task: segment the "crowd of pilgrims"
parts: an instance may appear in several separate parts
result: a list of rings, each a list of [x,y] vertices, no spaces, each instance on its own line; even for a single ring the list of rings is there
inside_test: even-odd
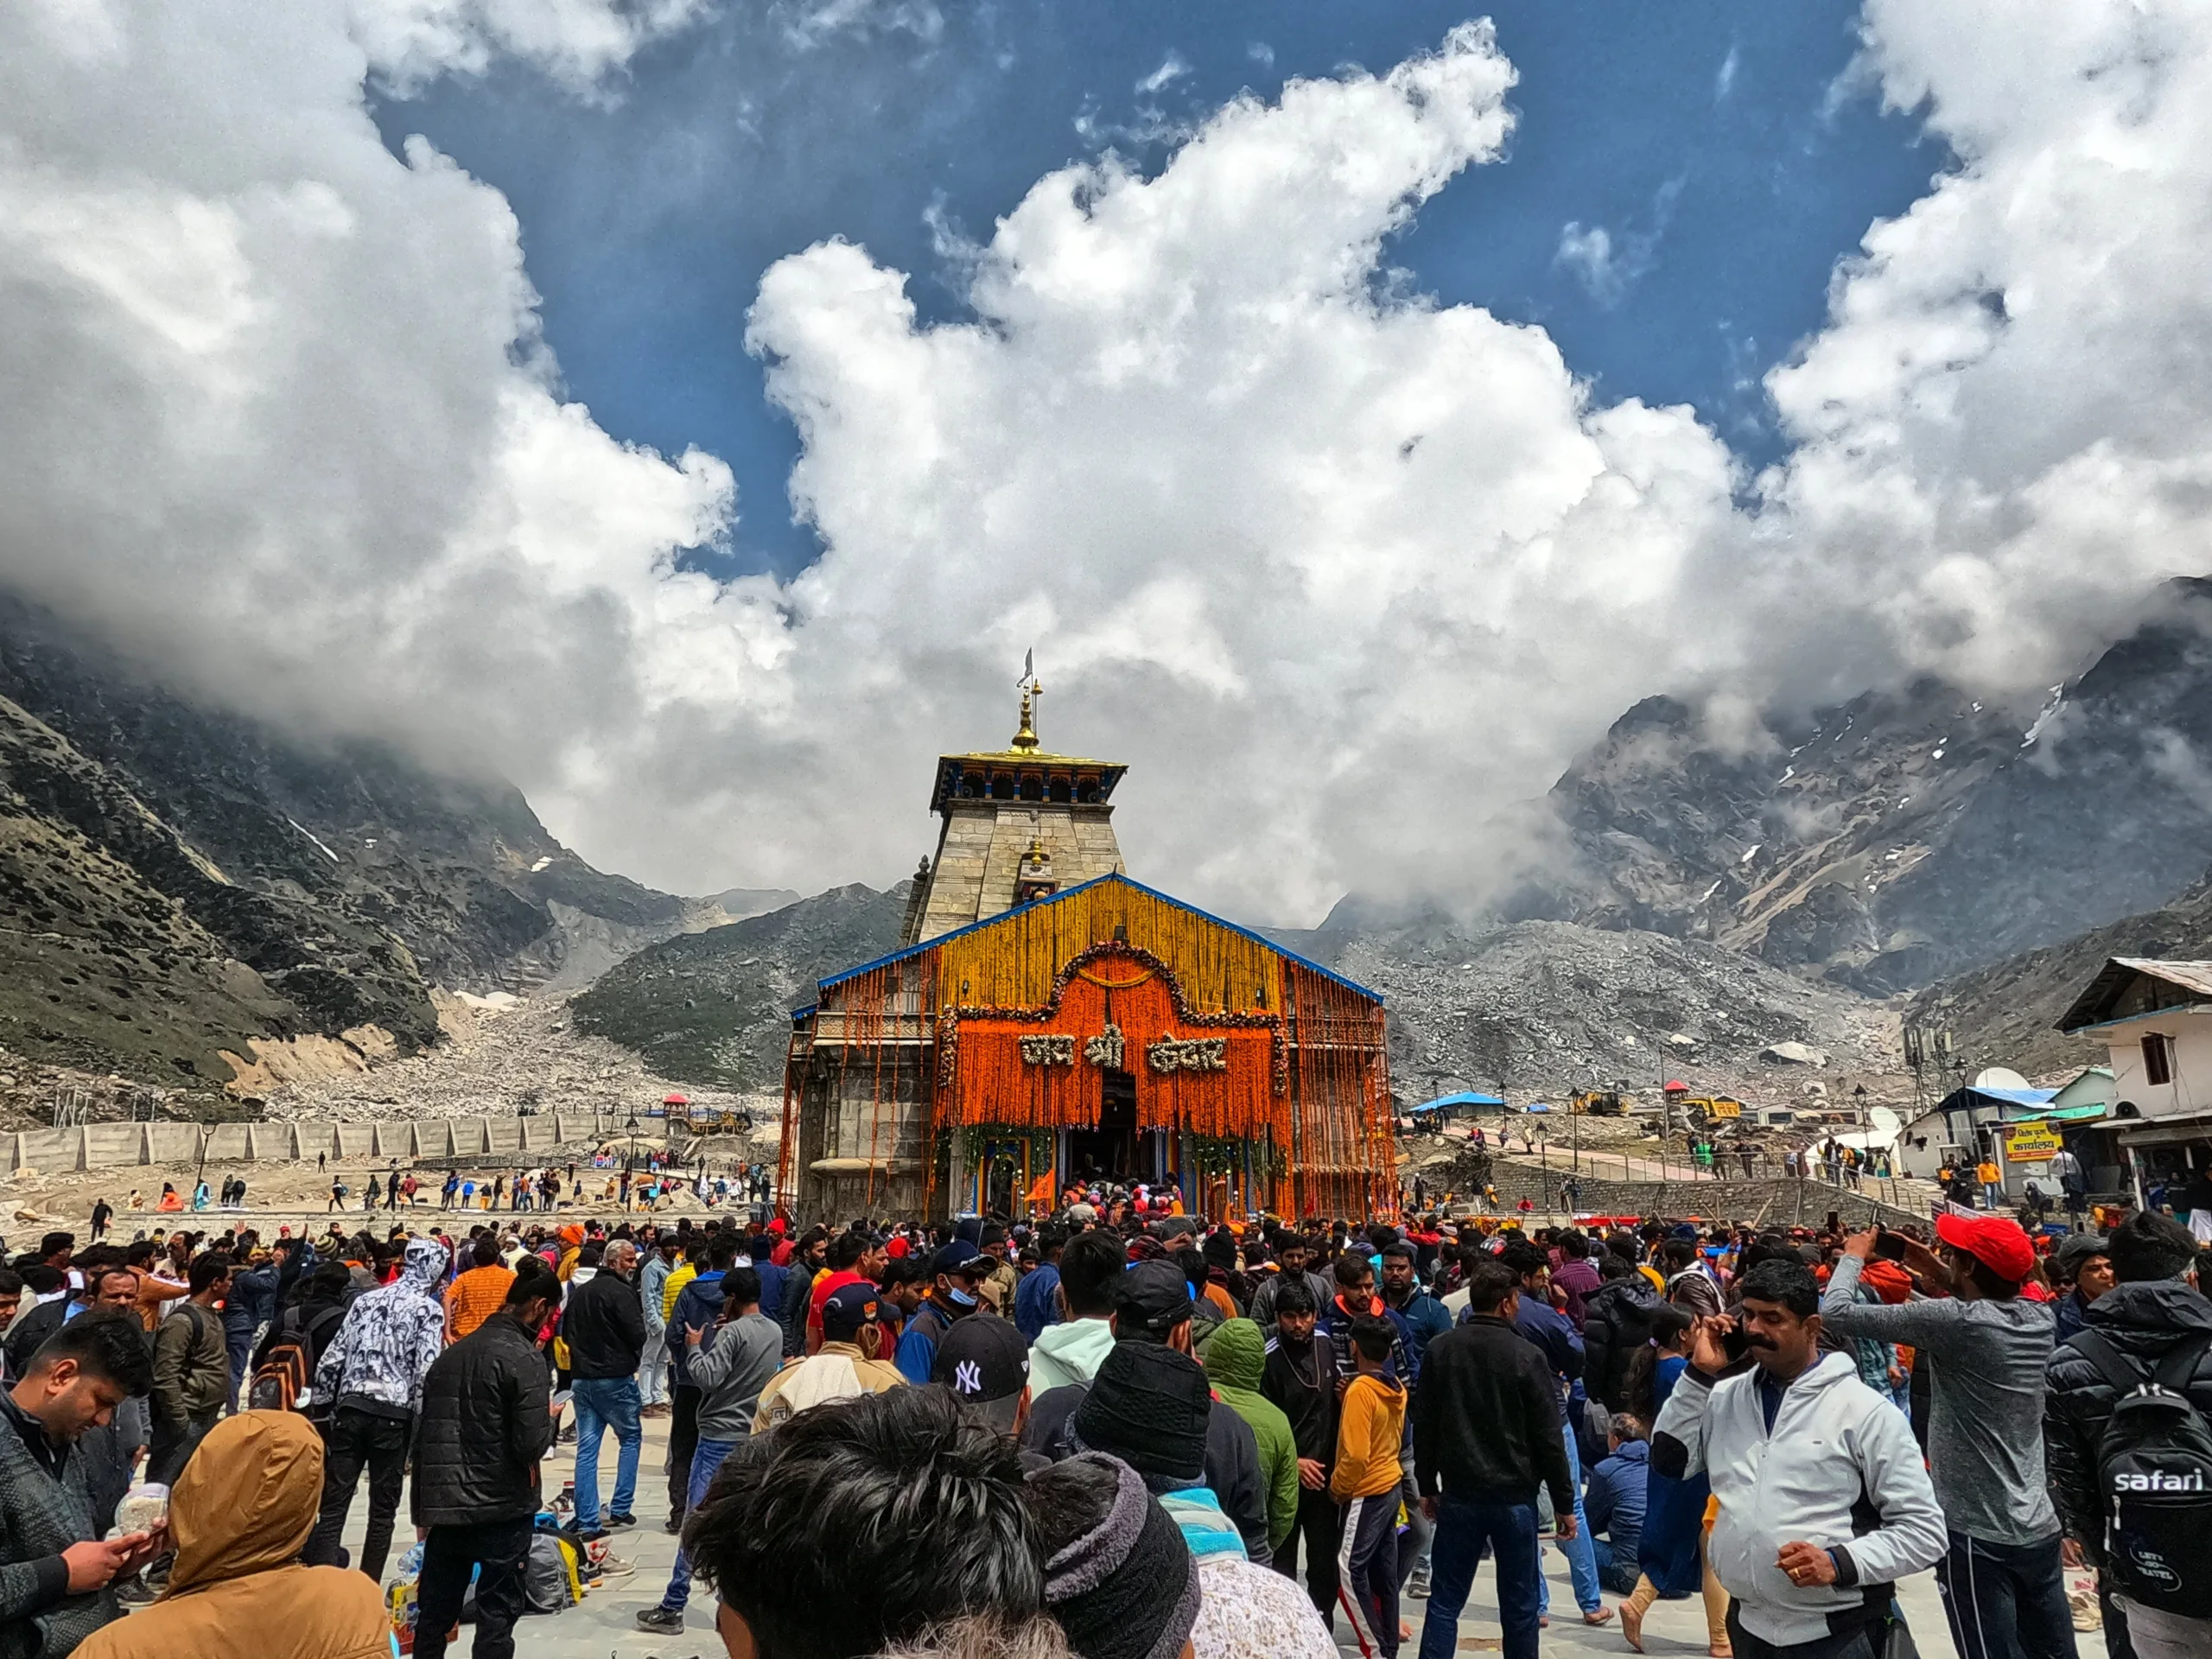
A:
[[[550,1530],[575,1540],[601,1580],[629,1585],[646,1631],[681,1633],[696,1578],[734,1659],[1215,1659],[1398,1654],[1421,1608],[1418,1659],[1446,1659],[1485,1559],[1508,1659],[1533,1659],[1553,1618],[1579,1620],[1638,1652],[1656,1599],[1700,1599],[1715,1659],[1894,1659],[1911,1641],[1893,1586],[1933,1567],[1955,1649],[1966,1659],[2056,1659],[2094,1627],[2112,1659],[2212,1654],[2212,1575],[2202,1550],[2212,1463],[2212,1319],[2190,1232],[2152,1213],[2099,1235],[2035,1238],[2001,1216],[1949,1212],[1920,1230],[1820,1234],[1669,1222],[1537,1229],[1491,1218],[1226,1224],[1080,1206],[1041,1221],[790,1228],[779,1221],[481,1223],[264,1240],[251,1230],[92,1243],[50,1233],[0,1273],[0,1659],[250,1651],[261,1659],[395,1652],[387,1573],[405,1498],[412,1651],[441,1659],[465,1616],[482,1659],[512,1655],[534,1540]],[[673,1571],[649,1585],[612,1547],[641,1524],[681,1535]],[[548,1491],[540,1462],[573,1434],[574,1483]],[[642,1471],[645,1419],[668,1420],[661,1467]],[[1545,1551],[1562,1555],[1573,1606],[1554,1606]],[[342,1541],[365,1484],[365,1532]]]

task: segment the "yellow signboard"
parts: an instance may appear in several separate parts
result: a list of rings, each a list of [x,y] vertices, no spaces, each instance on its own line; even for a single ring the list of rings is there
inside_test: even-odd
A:
[[[2007,1125],[2005,1134],[2005,1150],[2007,1160],[2017,1162],[2048,1161],[2063,1148],[2062,1136],[2049,1122],[2034,1122]]]

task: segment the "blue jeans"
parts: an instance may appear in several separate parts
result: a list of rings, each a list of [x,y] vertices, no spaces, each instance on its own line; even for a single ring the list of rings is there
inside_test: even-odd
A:
[[[1432,1549],[1432,1588],[1417,1659],[1457,1659],[1457,1621],[1468,1599],[1475,1573],[1486,1549],[1496,1554],[1498,1602],[1503,1633],[1503,1659],[1538,1659],[1537,1588],[1540,1582],[1535,1504],[1453,1497],[1448,1494],[1440,1498]]]
[[[737,1442],[702,1438],[693,1452],[685,1513],[696,1511],[720,1466],[735,1448]],[[679,1548],[669,1584],[660,1605],[666,1610],[680,1612],[687,1605],[692,1570],[687,1550]]]
[[[1618,1594],[1627,1595],[1632,1592],[1641,1572],[1635,1555],[1621,1554],[1609,1539],[1597,1538],[1590,1541],[1601,1585]]]
[[[603,1525],[598,1492],[598,1462],[605,1431],[612,1427],[619,1443],[618,1467],[611,1513],[616,1516],[632,1514],[642,1444],[639,1390],[633,1377],[605,1379],[574,1379],[572,1386],[577,1427],[575,1492],[576,1522],[586,1531]]]
[[[1567,1561],[1573,1590],[1580,1611],[1586,1614],[1597,1611],[1602,1605],[1598,1567],[1591,1543],[1579,1476],[1580,1462],[1572,1424],[1563,1429],[1569,1470],[1576,1478],[1574,1515],[1578,1525],[1575,1538],[1557,1540],[1558,1546]],[[1541,1572],[1541,1549],[1537,1584],[1540,1614],[1549,1611],[1548,1583]]]

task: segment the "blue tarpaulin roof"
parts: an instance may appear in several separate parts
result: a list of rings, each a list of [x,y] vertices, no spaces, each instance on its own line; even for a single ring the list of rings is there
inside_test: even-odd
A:
[[[1971,1109],[1978,1104],[1996,1105],[2002,1118],[2049,1116],[2045,1109],[2058,1090],[1966,1085],[1954,1090],[1941,1102],[1936,1109],[1946,1112]]]
[[[1992,1099],[2005,1105],[2023,1109],[2031,1109],[2046,1106],[2056,1096],[2057,1090],[2029,1089],[2020,1090],[1991,1087],[1969,1087],[1966,1092]]]
[[[1438,1097],[1411,1108],[1411,1111],[1416,1113],[1466,1106],[1472,1107],[1503,1107],[1506,1103],[1500,1097],[1485,1094],[1469,1092],[1459,1092]]]

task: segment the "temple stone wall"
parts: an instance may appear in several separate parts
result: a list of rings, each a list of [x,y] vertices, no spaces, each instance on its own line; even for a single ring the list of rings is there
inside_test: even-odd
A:
[[[948,810],[921,915],[919,940],[927,940],[1012,908],[1019,867],[1034,839],[1041,838],[1052,860],[1053,880],[1063,889],[1124,868],[1111,821],[1111,805],[1013,800],[981,800],[952,802]]]

